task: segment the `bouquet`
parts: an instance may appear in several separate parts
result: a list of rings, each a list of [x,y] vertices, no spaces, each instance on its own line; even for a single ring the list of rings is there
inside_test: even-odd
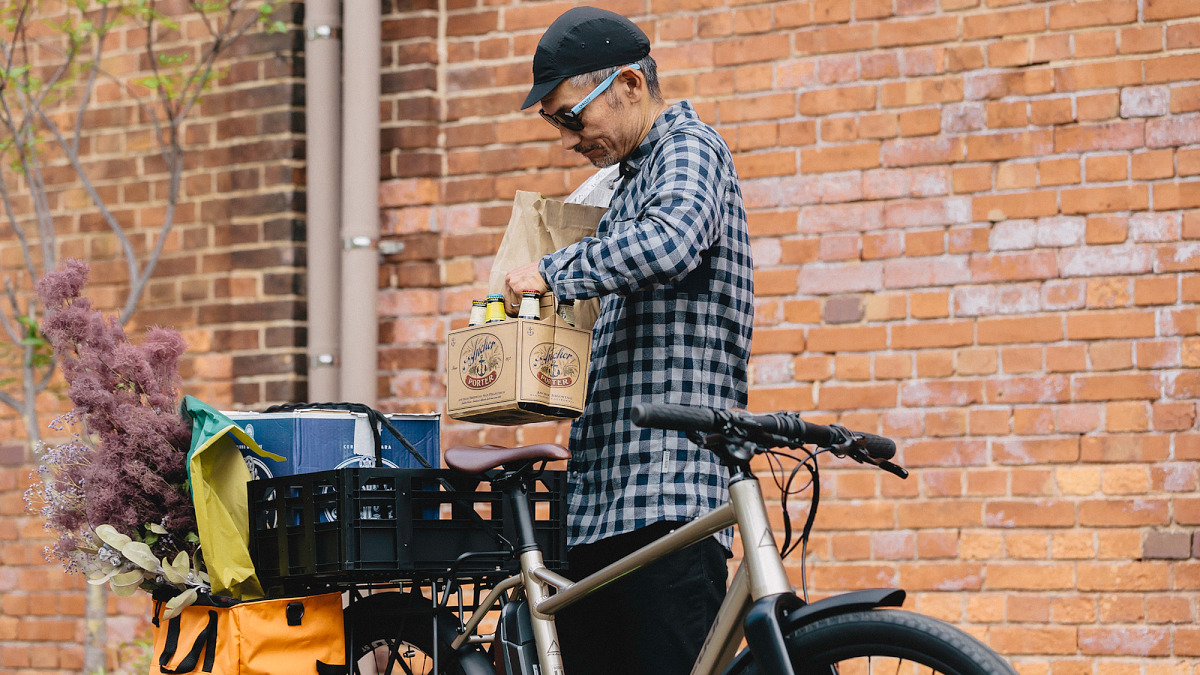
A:
[[[38,504],[46,529],[58,535],[57,542],[46,550],[47,560],[61,560],[66,571],[84,573],[92,584],[109,584],[117,596],[129,596],[139,589],[173,597],[167,608],[172,615],[200,593],[209,591],[209,581],[200,556],[195,513],[187,483],[185,464],[192,431],[178,410],[179,360],[186,347],[178,331],[151,327],[140,345],[131,344],[115,317],[102,315],[81,293],[88,276],[88,265],[69,259],[38,282],[37,290],[46,313],[41,329],[57,356],[74,409],[50,425],[54,430],[74,432],[71,440],[52,446],[39,443],[40,462],[25,500],[31,508]]]

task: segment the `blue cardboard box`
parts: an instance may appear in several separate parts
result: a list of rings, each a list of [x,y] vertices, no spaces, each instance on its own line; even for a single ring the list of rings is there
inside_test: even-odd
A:
[[[284,457],[283,461],[276,461],[259,456],[240,444],[239,448],[251,472],[252,479],[268,478],[349,467],[375,467],[376,462],[373,436],[366,416],[359,413],[323,410],[301,410],[275,413],[240,412],[224,412],[264,449]],[[401,413],[386,415],[389,421],[433,468],[440,468],[440,414]],[[385,426],[381,431],[383,466],[395,468],[424,468]]]

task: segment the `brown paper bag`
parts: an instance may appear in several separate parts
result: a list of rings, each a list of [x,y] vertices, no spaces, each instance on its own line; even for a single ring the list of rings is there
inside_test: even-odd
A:
[[[546,199],[537,193],[517,191],[514,198],[512,214],[494,261],[488,284],[488,293],[502,293],[505,286],[505,277],[509,270],[538,261],[544,256],[595,234],[596,228],[607,209]],[[575,326],[590,331],[600,311],[598,297],[575,302]]]

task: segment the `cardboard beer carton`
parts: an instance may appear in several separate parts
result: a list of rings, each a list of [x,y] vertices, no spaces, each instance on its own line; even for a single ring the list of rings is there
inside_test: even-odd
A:
[[[592,332],[570,326],[556,314],[553,295],[547,293],[541,298],[540,319],[512,319],[470,327],[450,332],[447,341],[447,414],[454,419],[485,424],[512,425],[578,417],[582,412],[586,398]]]

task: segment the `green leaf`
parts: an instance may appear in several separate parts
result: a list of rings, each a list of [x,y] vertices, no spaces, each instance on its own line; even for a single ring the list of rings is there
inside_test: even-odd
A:
[[[110,588],[117,597],[130,597],[136,593],[140,588],[140,584],[133,584],[125,586],[114,586],[110,579]]]
[[[195,532],[190,532],[186,535],[185,540],[186,542],[194,544],[199,544],[200,540],[198,536]]]
[[[149,546],[141,542],[132,541],[121,548],[121,552],[124,557],[145,570],[154,571],[158,571],[159,565],[159,560],[152,552]]]
[[[119,532],[113,526],[105,524],[97,527],[95,531],[98,537],[106,544],[119,551],[123,550],[124,546],[132,542],[131,538]]]
[[[143,570],[133,570],[128,572],[117,574],[113,576],[111,581],[114,586],[126,586],[139,584],[144,580],[145,576]]]
[[[190,588],[179,595],[173,598],[166,603],[166,610],[163,615],[163,618],[168,620],[178,615],[185,608],[195,602],[198,596],[198,589],[194,588]]]
[[[147,530],[156,534],[163,535],[168,533],[167,529],[161,525],[156,523],[147,523],[146,528]]]
[[[88,583],[92,585],[103,585],[118,574],[119,570],[115,569],[108,572],[97,571],[91,574],[89,574]]]
[[[169,582],[176,585],[182,585],[186,583],[186,572],[182,573],[177,569],[173,563],[169,563],[166,558],[162,558],[162,567],[164,575]],[[180,552],[184,559],[184,570],[188,569],[187,560],[187,554],[184,552]],[[176,561],[180,560],[177,555]]]

